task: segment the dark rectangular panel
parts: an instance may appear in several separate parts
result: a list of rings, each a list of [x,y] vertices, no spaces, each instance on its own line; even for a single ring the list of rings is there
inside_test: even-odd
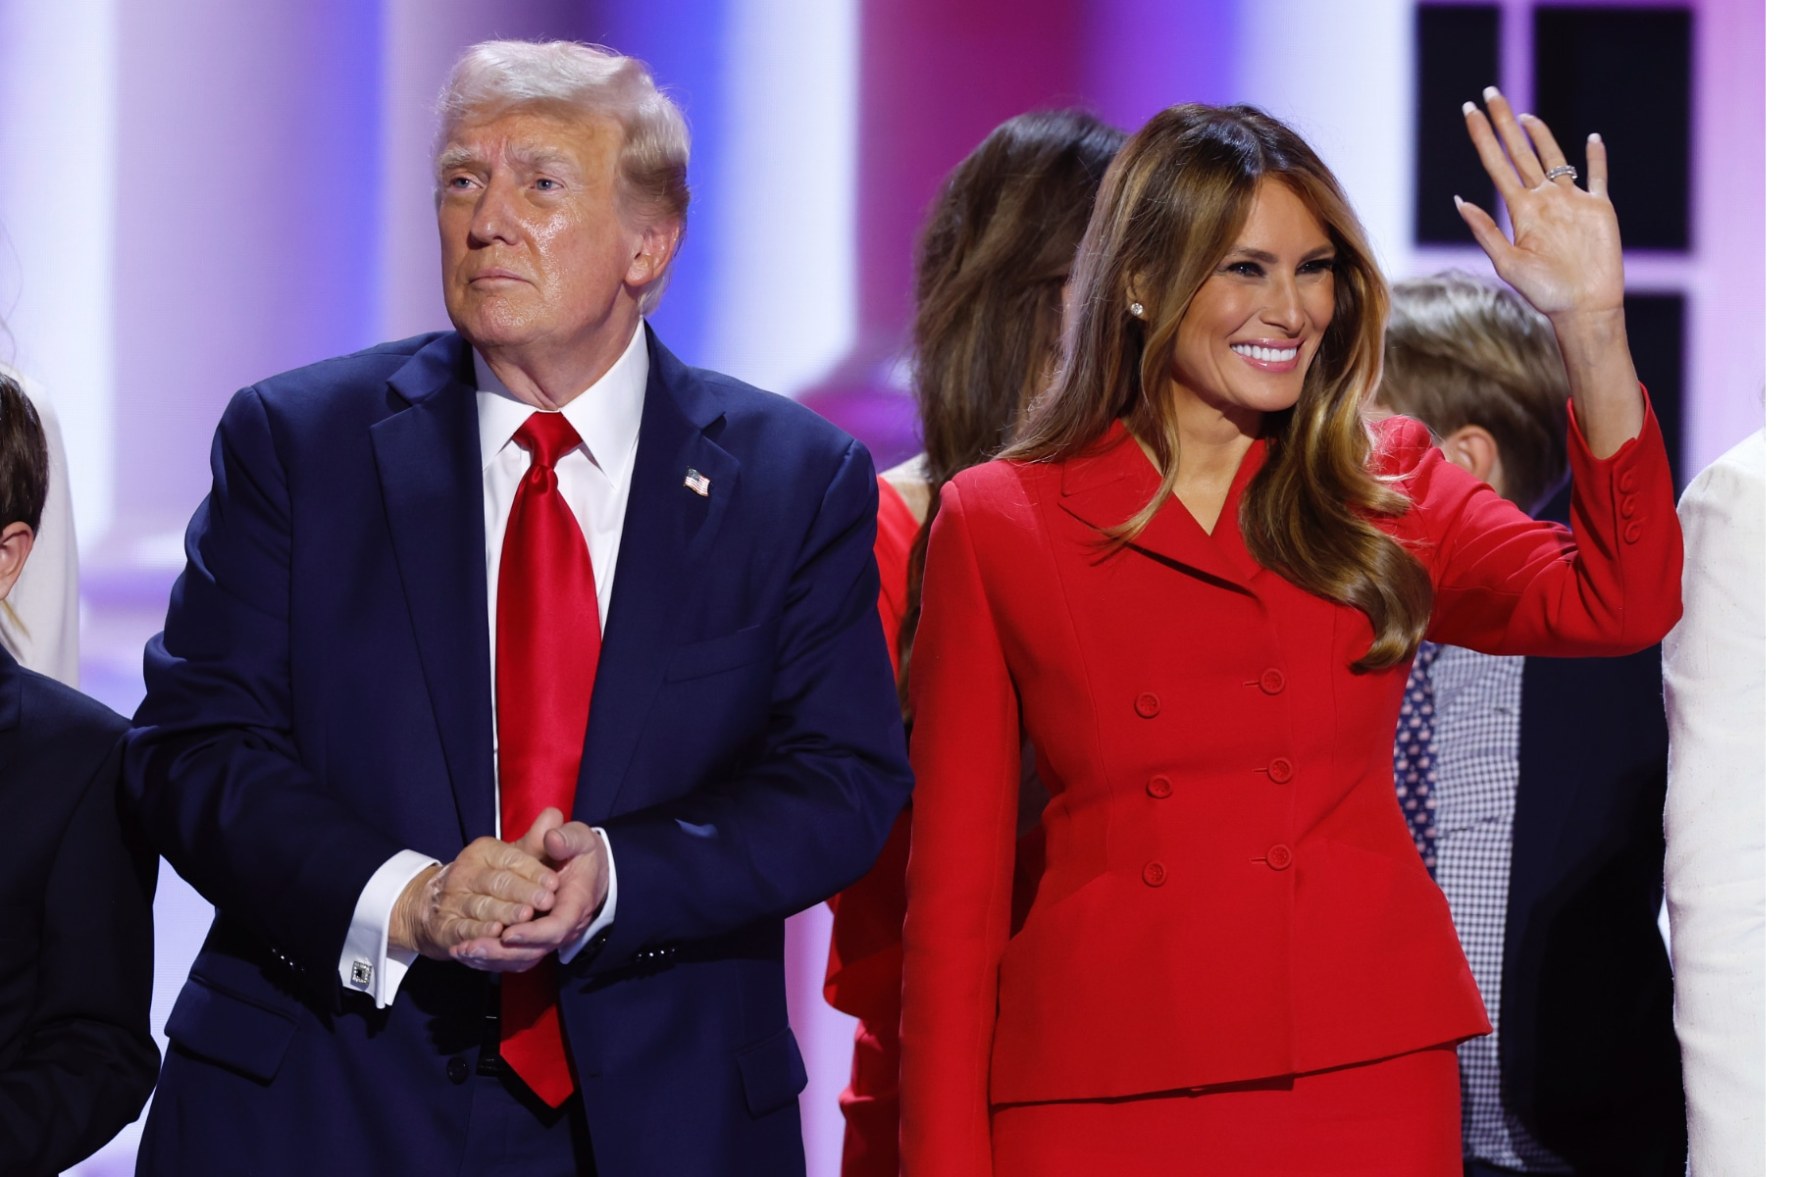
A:
[[[1545,120],[1585,182],[1585,138],[1597,130],[1607,146],[1611,189],[1626,249],[1687,250],[1690,246],[1693,19],[1689,9],[1661,7],[1541,7],[1534,12],[1536,114]]]
[[[1685,485],[1692,473],[1683,469],[1684,405],[1684,362],[1686,346],[1686,296],[1679,294],[1628,294],[1625,299],[1626,326],[1638,376],[1647,389],[1666,442],[1677,488]]]
[[[1416,10],[1415,216],[1414,235],[1419,244],[1470,244],[1473,239],[1453,204],[1455,194],[1495,211],[1494,192],[1468,138],[1461,110],[1463,102],[1480,100],[1482,89],[1499,81],[1499,11],[1496,5],[1420,4]]]

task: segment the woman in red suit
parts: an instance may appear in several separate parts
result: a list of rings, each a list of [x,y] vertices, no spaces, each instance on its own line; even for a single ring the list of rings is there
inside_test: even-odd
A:
[[[1501,276],[1554,323],[1573,391],[1574,531],[1537,523],[1441,457],[1423,427],[1400,417],[1372,425],[1364,412],[1378,375],[1387,295],[1362,231],[1330,172],[1289,128],[1251,108],[1171,107],[1131,138],[1109,172],[1073,271],[1066,364],[1004,459],[967,470],[945,489],[929,552],[912,673],[916,786],[904,945],[902,1155],[908,1177],[1166,1173],[1444,1177],[1461,1172],[1456,1041],[1490,1029],[1440,892],[1423,868],[1395,799],[1390,746],[1407,670],[1421,636],[1495,653],[1595,655],[1635,650],[1658,640],[1678,615],[1679,538],[1667,458],[1626,349],[1620,247],[1598,138],[1588,142],[1585,191],[1541,122],[1517,119],[1491,90],[1486,113],[1467,107],[1468,130],[1512,217],[1514,241],[1472,204],[1461,211]],[[1032,740],[1047,790],[1045,870],[1022,931],[1008,926],[1020,739]]]
[[[897,675],[910,651],[922,523],[935,515],[940,487],[961,470],[992,457],[1008,443],[1027,398],[1042,388],[1054,366],[1064,284],[1106,168],[1125,136],[1083,111],[1054,111],[1017,116],[1000,125],[953,171],[941,190],[920,240],[917,262],[913,373],[925,451],[881,476],[876,555],[881,581],[880,609]],[[910,813],[903,812],[875,868],[834,900],[836,912],[824,993],[829,1004],[858,1018],[850,1084],[839,1099],[845,1118],[844,1177],[898,1177],[900,959]]]

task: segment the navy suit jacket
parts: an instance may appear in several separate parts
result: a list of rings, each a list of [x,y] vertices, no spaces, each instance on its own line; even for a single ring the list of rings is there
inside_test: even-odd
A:
[[[127,744],[128,778],[158,847],[218,912],[168,1023],[171,1047],[140,1155],[140,1171],[158,1173],[456,1172],[463,1149],[489,978],[455,964],[419,960],[388,1010],[340,987],[336,966],[357,896],[377,867],[402,847],[448,859],[496,826],[481,488],[471,350],[454,334],[391,343],[276,377],[236,394],[213,444],[213,488],[192,522],[165,629],[146,649],[147,695]],[[606,828],[621,882],[611,934],[561,971],[563,1019],[600,1169],[610,1174],[803,1173],[796,1097],[806,1078],[785,1010],[782,918],[839,890],[870,866],[911,786],[900,719],[876,609],[875,482],[866,450],[800,405],[677,361],[651,334],[647,396],[573,816]],[[704,496],[683,484],[690,468],[710,481]]]
[[[1662,706],[1659,646],[1626,657],[1599,659],[1529,658],[1525,664],[1520,715],[1519,774],[1499,1016],[1501,1075],[1505,1101],[1536,1137],[1571,1162],[1581,1176],[1681,1177],[1686,1159],[1685,1117],[1668,956],[1656,924],[1662,896],[1662,812],[1665,798],[1668,739]],[[1566,489],[1540,514],[1566,521]]]
[[[122,810],[119,786],[123,718],[62,684],[22,668],[0,648],[0,808],[8,828],[8,850],[0,869],[0,1177],[56,1174],[92,1153],[138,1115],[155,1081],[158,1057],[149,1029],[152,965],[151,905],[156,859]]]

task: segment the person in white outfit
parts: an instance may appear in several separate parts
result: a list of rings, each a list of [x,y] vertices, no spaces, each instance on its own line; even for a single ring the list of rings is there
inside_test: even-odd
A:
[[[1664,688],[1671,748],[1665,819],[1667,892],[1675,986],[1675,1018],[1682,1056],[1693,1177],[1753,1177],[1765,1171],[1764,1031],[1765,689],[1764,436],[1760,430],[1700,473],[1678,504],[1687,553],[1683,582],[1684,615],[1663,645]]]
[[[20,386],[38,413],[49,447],[49,489],[29,566],[22,572],[7,601],[0,605],[0,645],[23,666],[74,687],[78,686],[78,563],[67,459],[58,420],[41,387],[22,374],[0,364],[0,372],[11,377]]]

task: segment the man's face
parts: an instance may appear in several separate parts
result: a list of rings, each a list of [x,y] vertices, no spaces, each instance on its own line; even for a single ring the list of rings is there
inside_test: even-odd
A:
[[[438,161],[438,212],[446,309],[455,327],[493,361],[498,356],[522,363],[580,361],[591,355],[606,363],[622,351],[637,323],[637,294],[661,272],[673,247],[670,229],[634,230],[621,218],[616,198],[616,167],[623,131],[611,121],[559,108],[528,105],[485,116],[478,113],[455,126]]]

